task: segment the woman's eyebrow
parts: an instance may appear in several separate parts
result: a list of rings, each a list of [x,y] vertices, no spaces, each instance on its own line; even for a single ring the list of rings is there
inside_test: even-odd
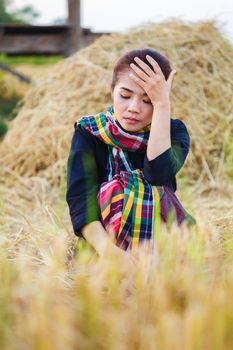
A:
[[[125,87],[121,86],[120,89],[123,89],[129,92],[133,93],[134,91]],[[143,93],[143,96],[147,96],[147,94],[145,93]]]

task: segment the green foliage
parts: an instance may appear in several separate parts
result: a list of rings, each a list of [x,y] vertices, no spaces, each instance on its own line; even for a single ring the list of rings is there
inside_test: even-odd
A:
[[[5,119],[12,120],[16,116],[19,108],[17,108],[20,104],[20,98],[16,96],[8,100],[5,100],[1,101],[0,99],[0,121],[1,119]]]
[[[6,124],[4,122],[0,121],[0,138],[6,134],[8,130],[8,128]]]
[[[12,11],[13,10],[9,10],[9,6],[13,3],[9,0],[0,0],[0,23],[20,23],[24,24],[28,23],[32,23],[34,19],[40,16],[38,12],[34,10],[32,6],[25,6],[21,9]]]
[[[63,56],[59,55],[55,56],[47,56],[43,55],[39,56],[15,56],[17,57],[12,56],[8,56],[2,53],[0,55],[0,62],[6,64],[15,66],[14,65],[24,64],[27,65],[42,65],[55,64],[63,59]],[[1,75],[1,71],[0,73]]]

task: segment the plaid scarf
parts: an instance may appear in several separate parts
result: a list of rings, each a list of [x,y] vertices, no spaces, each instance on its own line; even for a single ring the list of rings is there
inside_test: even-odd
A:
[[[108,181],[101,184],[98,195],[98,201],[100,209],[102,223],[106,229],[111,225],[115,235],[114,237],[116,245],[125,250],[132,251],[137,248],[140,243],[146,240],[154,241],[154,233],[156,212],[161,211],[162,218],[166,221],[172,207],[176,209],[177,219],[178,222],[183,220],[185,216],[182,211],[182,207],[172,191],[162,186],[152,186],[145,178],[142,170],[138,169],[134,170],[128,157],[127,152],[140,152],[145,153],[149,136],[150,126],[143,129],[137,132],[131,133],[123,130],[117,121],[112,105],[106,112],[91,116],[83,116],[77,123],[87,130],[102,141],[107,144],[109,152],[109,156],[107,168]],[[165,200],[165,206],[161,209],[161,200],[165,194],[173,197],[173,202],[170,200]]]

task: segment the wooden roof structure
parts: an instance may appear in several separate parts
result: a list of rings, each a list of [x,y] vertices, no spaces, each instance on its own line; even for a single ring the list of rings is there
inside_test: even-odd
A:
[[[80,23],[81,16],[80,15],[81,0],[67,0],[68,6],[68,19],[67,23],[60,25],[42,25],[8,24],[0,24],[0,52],[9,55],[61,55],[68,56],[83,47],[88,45],[98,37],[104,34],[109,34],[107,33],[95,33],[87,28],[81,28]]]

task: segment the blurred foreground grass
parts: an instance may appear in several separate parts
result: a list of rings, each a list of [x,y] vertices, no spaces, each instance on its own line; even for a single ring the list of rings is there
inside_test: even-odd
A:
[[[48,220],[45,228],[33,227],[26,233],[20,231],[13,241],[1,232],[0,299],[0,349],[77,349],[81,350],[104,349],[118,350],[153,349],[180,350],[203,349],[207,350],[232,349],[233,341],[233,244],[232,233],[226,231],[220,240],[213,227],[198,218],[199,224],[189,229],[182,235],[177,227],[173,226],[169,229],[161,228],[154,254],[151,259],[141,248],[137,253],[138,266],[132,271],[109,253],[103,259],[97,256],[86,242],[69,239],[66,227],[62,226],[54,215],[50,213],[50,223]]]
[[[0,210],[0,305],[0,349],[21,350],[83,349],[133,350],[137,349],[182,350],[212,350],[233,349],[233,246],[232,175],[233,171],[232,124],[232,80],[231,49],[210,23],[191,28],[180,23],[166,23],[159,29],[145,28],[125,36],[116,35],[98,40],[96,44],[58,65],[49,79],[46,65],[34,66],[18,64],[18,69],[33,77],[46,75],[26,98],[24,108],[13,123],[7,138],[1,143]],[[106,88],[107,70],[122,50],[129,46],[130,41],[136,45],[154,45],[169,55],[180,70],[175,96],[178,108],[176,116],[186,116],[191,133],[192,146],[186,166],[179,174],[178,197],[187,209],[197,220],[197,225],[182,235],[176,227],[163,228],[156,232],[157,244],[152,260],[141,251],[138,255],[138,267],[133,271],[116,258],[108,254],[100,259],[87,244],[74,237],[64,198],[65,194],[65,183],[61,186],[61,179],[65,178],[65,167],[71,130],[70,126],[84,111],[101,110],[109,99]],[[24,94],[24,86],[17,90]],[[16,86],[9,81],[8,87]]]

